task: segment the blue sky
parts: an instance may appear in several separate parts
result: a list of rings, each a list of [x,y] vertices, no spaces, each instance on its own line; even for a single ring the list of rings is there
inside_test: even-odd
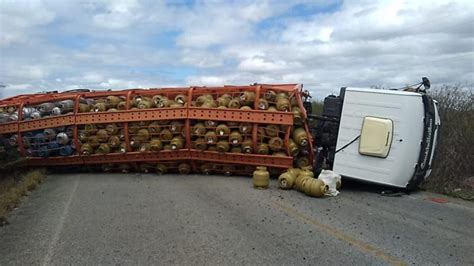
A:
[[[316,97],[321,98],[343,86],[367,87],[372,86],[398,87],[416,82],[423,76],[428,76],[435,85],[461,83],[471,87],[474,82],[474,5],[469,1],[402,1],[398,0],[324,1],[291,0],[237,1],[216,0],[200,1],[103,0],[99,1],[24,1],[2,0],[0,4],[0,83],[7,86],[0,92],[3,96],[46,90],[62,90],[78,88],[105,89],[117,89],[145,87],[238,84],[263,83],[303,83]]]

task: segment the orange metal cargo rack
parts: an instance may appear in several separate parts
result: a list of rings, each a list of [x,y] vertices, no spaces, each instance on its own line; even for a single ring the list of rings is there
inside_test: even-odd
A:
[[[43,94],[23,95],[0,101],[0,105],[15,105],[19,107],[18,121],[0,124],[0,134],[18,133],[18,144],[20,151],[24,156],[24,151],[21,134],[28,131],[65,126],[74,126],[74,144],[79,150],[79,143],[77,139],[77,126],[91,124],[124,123],[126,129],[128,128],[128,122],[184,119],[187,135],[186,148],[178,151],[138,152],[115,153],[103,155],[95,154],[87,156],[81,155],[42,158],[38,157],[28,157],[28,165],[69,165],[138,162],[154,162],[180,160],[193,160],[221,163],[255,165],[263,165],[278,168],[287,168],[293,166],[293,157],[236,153],[220,153],[212,151],[202,151],[191,149],[189,136],[191,120],[207,120],[241,122],[253,123],[254,125],[265,124],[288,125],[285,135],[285,148],[287,146],[293,124],[293,114],[289,112],[279,112],[255,110],[226,109],[194,107],[189,105],[182,107],[130,110],[130,102],[133,95],[149,95],[166,93],[173,95],[178,92],[185,92],[191,101],[193,95],[214,92],[222,93],[246,90],[256,92],[256,103],[260,94],[260,90],[268,89],[284,91],[294,95],[300,93],[301,86],[294,84],[271,85],[262,84],[249,86],[228,86],[211,88],[207,87],[152,89],[147,90],[137,89],[114,91]],[[62,115],[30,120],[22,120],[22,108],[25,106],[45,102],[58,101],[72,98],[76,104],[73,113]],[[112,112],[93,112],[81,113],[77,110],[80,98],[105,97],[110,95],[121,95],[126,97],[127,110]],[[297,103],[306,118],[306,114],[301,99],[298,94]],[[254,148],[256,144],[257,126],[254,126],[253,136]],[[312,141],[310,141],[309,157],[312,162]],[[305,123],[305,129],[310,140],[311,136]],[[128,140],[128,130],[125,131],[125,139]]]

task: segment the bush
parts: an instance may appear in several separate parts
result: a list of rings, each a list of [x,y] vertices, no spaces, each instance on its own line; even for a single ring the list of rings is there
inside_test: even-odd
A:
[[[473,151],[474,145],[474,126],[473,87],[468,88],[457,86],[445,86],[434,89],[429,94],[439,102],[439,111],[441,119],[441,126],[436,155],[431,175],[426,181],[423,187],[438,192],[452,194],[460,189],[474,191],[474,155]]]

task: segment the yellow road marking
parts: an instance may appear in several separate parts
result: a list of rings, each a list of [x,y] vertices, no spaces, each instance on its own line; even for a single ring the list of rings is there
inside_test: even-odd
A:
[[[371,254],[375,257],[388,262],[393,265],[406,265],[405,262],[371,245],[342,232],[339,230],[317,221],[307,216],[288,206],[273,200],[273,205],[277,207],[287,214],[304,222],[323,232],[335,237],[336,238],[347,243],[351,244],[358,249],[363,252]]]

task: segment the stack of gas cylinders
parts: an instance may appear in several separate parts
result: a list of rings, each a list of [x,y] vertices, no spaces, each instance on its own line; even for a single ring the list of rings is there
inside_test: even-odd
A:
[[[54,158],[67,156],[73,158],[99,156],[105,163],[89,162],[105,171],[135,171],[164,173],[169,172],[189,173],[193,172],[231,174],[252,173],[261,158],[278,157],[291,159],[289,165],[267,165],[271,173],[278,174],[287,167],[308,167],[312,165],[312,139],[306,123],[306,114],[301,101],[301,88],[297,85],[254,85],[250,86],[201,87],[156,89],[141,89],[105,92],[77,92],[23,95],[6,99],[0,101],[0,146],[18,149],[21,155],[28,158],[49,158],[43,161],[31,159],[32,164],[54,165]],[[165,159],[147,159],[148,154],[163,154],[184,151],[196,151],[193,158]],[[143,154],[143,161],[123,162],[127,154]],[[209,162],[207,154],[218,154],[223,155]],[[116,162],[112,154],[121,154],[120,160]],[[244,157],[225,157],[229,154],[240,154]],[[76,164],[88,162],[77,160],[70,163]],[[250,156],[247,162],[240,161],[246,156]],[[255,121],[256,116],[264,118]]]

